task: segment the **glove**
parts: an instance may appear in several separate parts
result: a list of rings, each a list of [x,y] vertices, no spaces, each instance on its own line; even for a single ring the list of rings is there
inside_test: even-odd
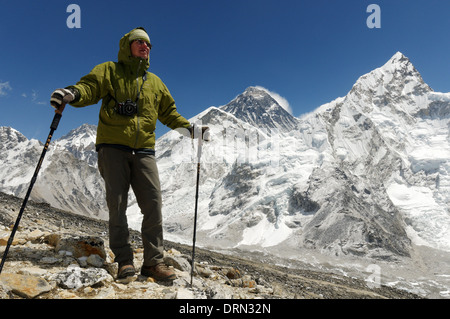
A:
[[[211,139],[210,131],[209,127],[205,127],[207,126],[203,127],[202,128],[202,137],[204,141],[210,141]]]
[[[209,127],[206,126],[202,126],[201,129],[202,139],[206,141],[210,141],[210,134]],[[198,127],[195,127],[195,125],[193,125],[187,128],[190,134],[190,137],[193,139],[198,137]]]
[[[75,100],[76,96],[77,95],[75,91],[71,89],[58,89],[53,92],[51,96],[50,103],[55,109],[59,109],[63,103],[64,104],[69,103]]]

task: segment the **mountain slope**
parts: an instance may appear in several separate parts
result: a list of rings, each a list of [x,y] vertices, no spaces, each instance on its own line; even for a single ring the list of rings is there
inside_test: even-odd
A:
[[[31,200],[47,202],[58,208],[73,211],[83,215],[106,219],[107,215],[105,210],[104,187],[101,177],[96,168],[87,164],[84,155],[79,159],[56,141],[51,143],[30,196]],[[0,127],[0,144],[2,148],[0,158],[2,162],[0,169],[0,191],[17,196],[24,197],[28,189],[37,164],[43,149],[43,144],[36,140],[29,140],[19,132],[11,128],[5,127]],[[85,154],[84,147],[79,154]],[[88,147],[86,152],[91,152]],[[83,131],[78,129],[77,133]]]
[[[77,158],[85,162],[90,166],[97,167],[97,155],[95,147],[97,127],[94,125],[85,124],[69,132],[69,133],[55,141],[55,147],[62,149],[65,149],[71,153]]]

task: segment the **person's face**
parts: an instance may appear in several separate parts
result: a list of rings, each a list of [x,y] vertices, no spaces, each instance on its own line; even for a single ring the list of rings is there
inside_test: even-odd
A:
[[[134,57],[139,57],[143,59],[147,59],[148,58],[151,47],[151,44],[150,44],[143,40],[136,40],[131,43],[131,52]]]

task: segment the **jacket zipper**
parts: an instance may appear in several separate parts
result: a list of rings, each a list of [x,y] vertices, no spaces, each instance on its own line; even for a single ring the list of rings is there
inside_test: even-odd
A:
[[[136,101],[137,112],[136,117],[137,115],[137,130],[135,143],[134,148],[136,149],[137,147],[139,134],[140,128],[139,108],[139,100]],[[141,66],[142,60],[140,60],[138,66],[137,72],[136,75],[137,93],[137,97],[139,97],[139,90],[140,92],[139,83],[139,73]]]

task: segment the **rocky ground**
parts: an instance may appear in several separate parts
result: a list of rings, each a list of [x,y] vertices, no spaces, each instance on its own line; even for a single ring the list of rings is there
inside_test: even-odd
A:
[[[0,298],[5,299],[183,299],[379,299],[417,299],[419,296],[389,287],[370,288],[365,281],[329,273],[300,269],[291,269],[197,248],[195,260],[196,264],[195,275],[191,286],[190,268],[191,260],[191,247],[171,242],[165,241],[165,262],[174,268],[178,277],[173,283],[156,282],[152,279],[139,275],[123,280],[116,280],[117,264],[112,262],[113,256],[108,247],[107,222],[88,218],[55,209],[46,204],[36,203],[29,201],[0,276]],[[22,199],[0,193],[0,252],[2,257],[12,228],[22,203]],[[135,254],[135,265],[138,270],[142,264],[143,253],[138,232],[132,231],[132,238]]]

